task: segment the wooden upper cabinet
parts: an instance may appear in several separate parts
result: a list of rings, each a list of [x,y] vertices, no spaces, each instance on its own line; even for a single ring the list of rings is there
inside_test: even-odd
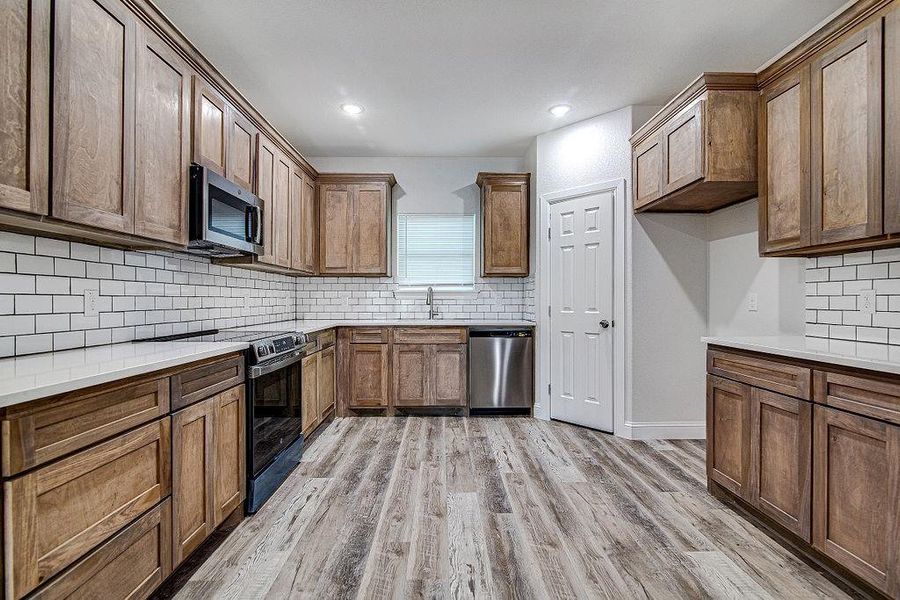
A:
[[[487,277],[507,276],[512,277],[523,277],[529,275],[529,215],[530,199],[529,195],[530,173],[479,173],[476,180],[481,190],[482,232],[483,239],[482,260],[482,276]]]
[[[236,184],[249,191],[253,191],[254,176],[256,164],[256,153],[258,130],[233,107],[229,105],[227,113],[227,122],[229,138],[227,148],[226,177]]]
[[[756,75],[752,73],[704,73],[634,133],[630,140],[632,145],[632,178],[635,186],[634,211],[708,212],[757,195],[757,108]]]
[[[821,406],[814,407],[813,464],[813,546],[891,597],[900,597],[900,510],[900,426],[890,425],[883,422]]]
[[[0,56],[0,79],[3,83],[3,100],[0,104],[0,207],[38,214],[47,214],[48,208],[50,112],[50,38],[51,4],[49,0],[8,0],[0,4],[0,37],[3,41],[3,52]]]
[[[759,253],[804,247],[810,245],[810,78],[808,65],[761,92],[759,107]]]
[[[315,208],[315,185],[312,179],[296,165],[293,164],[291,182],[291,200],[290,204],[291,224],[290,238],[291,242],[291,269],[313,275],[316,271],[316,250],[317,228]]]
[[[229,107],[224,97],[215,90],[200,75],[195,75],[193,81],[193,162],[206,167],[221,175],[226,177],[229,135],[228,122]]]
[[[751,386],[711,375],[707,378],[707,474],[710,479],[731,492],[748,500],[752,498],[749,486],[750,464]]]
[[[632,169],[634,181],[634,204],[636,210],[658,199],[662,194],[662,135],[659,133],[646,139],[635,147],[632,154]]]
[[[883,23],[879,19],[817,56],[811,63],[811,241],[814,245],[858,239],[882,234],[882,155]]]
[[[55,24],[53,118],[53,192],[52,215],[60,219],[116,232],[132,233],[134,229],[134,169],[136,17],[118,0],[73,0],[55,3]]]
[[[811,479],[812,403],[761,389],[752,388],[750,446],[751,450],[749,491],[750,502],[780,524],[806,541],[810,542],[811,510]]]
[[[263,253],[257,257],[259,261],[266,264],[287,268],[291,268],[291,249],[290,242],[291,224],[290,219],[291,207],[292,164],[284,155],[266,136],[257,133],[258,177],[257,194],[263,202]]]
[[[377,276],[390,274],[389,251],[390,247],[391,191],[396,182],[392,174],[332,174],[320,174],[318,181],[319,221],[319,270],[320,274]]]
[[[183,245],[188,242],[188,192],[191,138],[190,120],[191,114],[191,72],[185,61],[161,39],[142,24],[137,31],[136,84],[135,177],[134,204],[134,234]]]

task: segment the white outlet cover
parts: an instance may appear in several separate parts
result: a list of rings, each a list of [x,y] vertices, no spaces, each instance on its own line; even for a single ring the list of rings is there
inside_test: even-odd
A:
[[[758,312],[758,293],[749,293],[747,299],[747,310],[750,312]]]
[[[862,290],[859,294],[859,301],[858,308],[862,314],[874,315],[876,308],[876,297],[875,290]]]
[[[98,315],[98,291],[95,290],[88,289],[84,291],[84,316],[94,316]]]

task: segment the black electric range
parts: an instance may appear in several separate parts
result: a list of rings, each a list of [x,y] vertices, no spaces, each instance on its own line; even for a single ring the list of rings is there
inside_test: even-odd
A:
[[[300,461],[303,449],[301,387],[301,364],[307,339],[305,334],[293,332],[280,332],[239,329],[222,329],[153,338],[145,341],[242,341],[250,344],[246,353],[247,443],[247,491],[246,510],[249,515],[255,513],[283,482]]]

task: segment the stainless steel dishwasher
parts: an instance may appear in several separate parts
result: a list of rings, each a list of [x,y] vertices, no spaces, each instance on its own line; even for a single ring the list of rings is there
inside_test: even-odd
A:
[[[471,413],[529,412],[533,403],[533,332],[531,328],[484,328],[472,327],[469,333],[469,396]]]

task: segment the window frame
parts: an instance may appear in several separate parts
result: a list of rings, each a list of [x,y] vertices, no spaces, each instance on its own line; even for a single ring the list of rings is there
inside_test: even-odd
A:
[[[472,213],[403,212],[395,214],[394,225],[394,238],[395,242],[394,263],[394,297],[417,297],[426,293],[429,286],[431,287],[435,297],[474,297],[476,293],[476,286],[480,276],[478,268],[481,256],[480,231],[480,222],[479,215]],[[405,283],[400,280],[400,263],[399,230],[401,217],[413,215],[459,217],[471,217],[473,225],[472,284],[447,284]]]

